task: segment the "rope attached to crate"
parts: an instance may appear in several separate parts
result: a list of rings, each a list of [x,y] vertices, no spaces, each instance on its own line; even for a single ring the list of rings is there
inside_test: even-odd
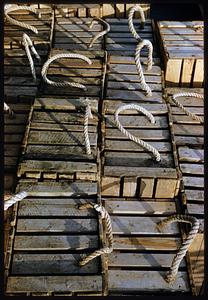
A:
[[[15,116],[13,115],[15,115],[13,110],[10,108],[8,104],[4,102],[4,112],[8,113],[11,118]]]
[[[91,155],[91,148],[90,144],[88,128],[89,118],[93,119],[93,117],[91,109],[90,103],[88,99],[86,99],[85,115],[84,118],[84,135],[86,151],[87,155]]]
[[[28,35],[24,33],[23,36],[23,45],[25,48],[26,54],[28,58],[30,66],[31,72],[34,80],[35,82],[37,78],[36,77],[35,67],[34,64],[30,50],[31,47],[32,54],[33,53],[38,61],[41,61],[41,59],[34,46],[33,45],[32,41]]]
[[[79,265],[82,266],[86,265],[88,263],[95,258],[103,254],[108,254],[112,252],[113,250],[113,233],[111,220],[109,215],[107,211],[103,206],[96,204],[89,202],[91,203],[80,204],[78,207],[78,209],[83,209],[94,208],[97,212],[101,214],[101,218],[105,221],[106,225],[106,233],[108,236],[108,247],[105,247],[95,251],[91,254],[87,256],[80,260]]]
[[[41,16],[41,13],[37,11],[37,9],[33,7],[29,6],[24,6],[12,5],[10,6],[5,8],[5,16],[8,21],[9,22],[14,25],[15,25],[28,29],[32,31],[36,34],[38,33],[38,31],[34,26],[24,23],[26,22],[18,21],[8,15],[10,13],[19,10],[25,10],[35,13],[33,14],[38,14],[38,18],[42,17]]]
[[[140,41],[142,40],[138,33],[136,32],[133,22],[133,17],[135,12],[138,11],[139,11],[141,19],[141,23],[140,28],[143,29],[145,24],[145,18],[143,10],[141,6],[137,4],[137,5],[134,6],[130,9],[128,17],[128,25],[131,32],[135,39],[138,39],[136,40]]]
[[[157,228],[160,232],[167,224],[175,222],[191,223],[191,229],[185,241],[183,242],[175,256],[172,262],[170,269],[167,274],[165,278],[165,279],[168,283],[172,283],[175,281],[177,273],[178,273],[179,266],[186,253],[195,237],[199,229],[199,222],[196,218],[192,216],[176,214],[177,215],[170,216],[162,220],[158,223],[157,224]]]
[[[177,98],[182,97],[193,97],[202,99],[205,97],[201,94],[195,93],[187,93],[183,92],[185,93],[177,93],[172,95],[172,100],[182,111],[193,119],[199,121],[200,123],[204,123],[202,118],[193,113],[192,113],[181,104],[177,99]]]
[[[152,66],[152,60],[153,48],[152,43],[148,40],[143,40],[138,43],[135,53],[135,59],[136,67],[139,77],[139,81],[141,85],[142,89],[142,90],[146,91],[146,96],[150,97],[151,95],[152,97],[152,92],[148,84],[146,83],[143,71],[140,60],[140,53],[143,47],[147,47],[148,49],[148,54],[147,65],[146,69],[149,70],[151,70]]]
[[[22,200],[28,196],[27,192],[23,191],[21,192],[20,192],[12,196],[11,197],[10,199],[4,202],[4,210],[6,210],[14,204]]]
[[[98,21],[104,25],[105,26],[105,30],[102,30],[104,31],[98,33],[95,37],[93,37],[90,43],[89,48],[91,48],[93,44],[94,44],[97,39],[103,36],[109,32],[110,30],[110,26],[107,22],[100,18],[96,17],[95,16],[89,26],[90,30],[92,28],[94,24]]]
[[[59,53],[61,54],[57,54],[48,59],[44,64],[42,68],[41,74],[43,78],[43,80],[48,84],[57,87],[62,87],[69,86],[78,88],[82,89],[86,91],[88,89],[83,85],[78,83],[66,81],[58,82],[50,80],[47,77],[47,72],[49,67],[52,62],[58,59],[63,58],[77,58],[82,60],[86,62],[90,65],[92,64],[92,62],[89,58],[85,56],[80,54],[68,53]]]
[[[152,114],[142,107],[138,105],[134,104],[128,104],[126,105],[120,106],[116,111],[114,117],[114,118],[116,125],[123,134],[131,140],[138,144],[142,147],[151,152],[158,162],[161,160],[159,152],[152,146],[140,139],[136,137],[127,131],[121,124],[118,117],[119,113],[125,110],[130,109],[134,109],[138,111],[143,113],[149,119],[152,124],[156,123],[155,122],[154,116]]]

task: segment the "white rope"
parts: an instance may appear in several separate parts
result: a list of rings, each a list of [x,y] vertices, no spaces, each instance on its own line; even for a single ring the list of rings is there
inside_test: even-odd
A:
[[[13,117],[14,116],[14,112],[5,101],[4,104],[4,112],[8,113],[10,117]]]
[[[91,155],[91,148],[90,144],[88,128],[88,124],[89,118],[93,119],[93,115],[92,115],[90,103],[88,99],[86,99],[87,104],[86,104],[84,120],[84,135],[85,141],[86,153],[89,155]]]
[[[178,270],[180,264],[196,235],[199,229],[199,222],[195,217],[186,215],[175,215],[168,217],[165,219],[160,221],[157,225],[158,230],[161,231],[167,224],[175,222],[179,222],[190,223],[192,227],[188,235],[186,240],[183,242],[175,256],[172,262],[170,269],[167,274],[165,280],[169,283],[171,283],[175,281]]]
[[[24,33],[23,36],[23,45],[25,48],[26,54],[28,58],[30,66],[31,71],[34,81],[36,81],[36,75],[35,68],[31,53],[29,47],[30,47],[32,52],[35,56],[37,60],[41,61],[41,59],[34,46],[33,45],[33,44],[30,38],[27,34]]]
[[[53,81],[48,79],[46,75],[50,64],[55,60],[62,58],[77,58],[87,62],[87,63],[91,65],[92,63],[92,62],[89,58],[85,56],[80,54],[66,53],[62,53],[53,56],[47,60],[44,64],[42,68],[41,74],[42,76],[44,81],[50,85],[57,87],[62,87],[69,86],[79,88],[84,90],[88,90],[87,89],[84,85],[77,83],[67,81],[57,82]]]
[[[25,10],[35,13],[33,14],[38,14],[39,19],[41,16],[41,15],[37,10],[36,8],[28,6],[24,6],[12,5],[8,7],[6,7],[5,12],[5,16],[8,21],[9,22],[14,25],[16,25],[30,30],[37,34],[38,32],[38,31],[35,27],[25,23],[25,22],[20,21],[22,22],[16,20],[8,15],[8,13],[19,10]]]
[[[105,27],[105,31],[104,29],[103,31],[98,33],[95,37],[93,37],[90,43],[89,48],[91,48],[95,41],[99,38],[103,36],[109,32],[110,30],[110,26],[107,22],[100,18],[95,17],[92,21],[90,25],[89,24],[89,28],[92,28],[95,23],[97,23],[97,21],[101,22]]]
[[[145,18],[143,10],[140,5],[136,4],[138,5],[136,5],[130,9],[128,17],[128,25],[131,32],[135,39],[139,40],[139,41],[143,40],[141,38],[136,31],[133,23],[133,16],[136,11],[139,11],[141,19],[141,24],[140,26],[143,30],[145,23]]]
[[[101,218],[105,220],[106,224],[106,233],[108,236],[108,247],[105,247],[95,251],[91,254],[80,260],[79,265],[82,266],[86,265],[88,262],[99,256],[103,254],[108,254],[112,252],[113,250],[113,233],[111,220],[109,215],[106,209],[102,206],[97,204],[91,203],[85,203],[87,204],[82,204],[78,207],[79,209],[94,208],[97,212],[101,214]]]
[[[142,147],[146,149],[152,153],[158,162],[160,161],[160,155],[158,151],[152,146],[140,139],[136,137],[127,131],[121,124],[118,117],[119,113],[125,110],[130,109],[134,109],[138,111],[143,113],[149,119],[152,124],[156,123],[155,122],[154,116],[152,114],[142,107],[138,105],[134,104],[128,104],[126,105],[121,106],[116,110],[114,118],[116,125],[122,133],[126,136],[131,140],[138,144]]]
[[[172,101],[184,112],[193,119],[199,121],[200,123],[204,123],[202,118],[193,113],[189,112],[188,108],[187,110],[178,100],[175,100],[180,97],[193,97],[202,99],[205,97],[201,94],[195,93],[177,93],[172,95]]]
[[[147,69],[147,70],[151,70],[152,66],[152,62],[153,48],[152,43],[148,40],[142,40],[138,43],[135,54],[135,59],[136,67],[139,77],[139,81],[143,90],[146,91],[146,96],[152,96],[152,93],[150,88],[146,83],[141,64],[140,59],[140,54],[141,50],[143,47],[147,47],[148,49]]]
[[[28,196],[27,192],[23,191],[22,192],[15,194],[17,195],[11,196],[11,198],[10,199],[4,202],[4,210],[6,210],[11,206],[16,203],[22,200]]]

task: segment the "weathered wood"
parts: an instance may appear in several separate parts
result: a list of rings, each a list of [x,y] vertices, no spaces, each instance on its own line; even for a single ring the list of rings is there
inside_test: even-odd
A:
[[[200,188],[204,188],[204,178],[202,177],[197,177],[191,176],[193,177],[183,176],[183,179],[185,188],[189,187],[193,188],[192,187],[196,188],[194,187]]]
[[[181,82],[182,80],[181,86],[188,86],[189,88],[191,81],[192,75],[194,63],[194,60],[192,59],[184,59],[183,62],[182,73]]]
[[[140,181],[140,185],[139,196],[145,198],[143,197],[152,198],[153,194],[153,192],[155,180],[154,178],[141,178]]]
[[[148,140],[152,140],[156,141],[161,140],[168,140],[170,137],[169,130],[165,129],[160,130],[159,128],[158,130],[152,129],[139,129],[135,128],[137,129],[128,129],[128,133],[129,132],[135,136],[141,138],[139,139]],[[111,139],[124,140],[128,140],[128,138],[121,133],[119,129],[113,128],[106,128],[106,138]]]
[[[65,275],[63,276],[23,276],[19,277],[15,276],[9,276],[8,280],[6,292],[9,293],[32,292],[46,292],[50,291],[57,292],[63,292],[67,293],[77,291],[81,292],[82,291],[86,292],[89,291],[102,291],[102,277],[98,275],[84,276],[70,276]]]
[[[204,150],[198,149],[192,149],[188,147],[179,147],[178,149],[179,157],[179,161],[184,162],[194,162],[203,163],[204,161]]]
[[[163,103],[164,104],[148,103],[142,103],[142,107],[146,109],[154,115],[159,115],[167,113],[167,105]],[[114,101],[110,100],[105,100],[104,107],[105,113],[108,114],[114,114],[117,108],[122,105],[127,104],[128,104],[128,101],[122,100],[118,100]],[[135,115],[139,115],[139,112],[135,111],[137,110],[126,110],[122,111],[119,115],[124,115],[128,114]],[[133,102],[132,100],[132,103],[136,104],[138,103],[137,101]]]
[[[152,93],[152,97],[147,98],[145,95],[146,94],[142,91],[138,91],[118,90],[108,89],[107,94],[107,98],[110,99],[119,99],[131,101],[135,100],[140,103],[139,104],[143,101],[145,101],[147,104],[147,101],[151,103],[155,103],[162,104],[163,102],[160,92],[154,92]]]
[[[203,136],[204,134],[204,128],[200,125],[192,125],[186,124],[188,125],[178,124],[173,124],[173,130],[175,134],[175,135],[190,136],[197,136],[195,137]]]
[[[176,191],[178,180],[163,178],[158,178],[157,183],[155,195],[156,198],[168,198],[166,197],[174,198]]]
[[[182,173],[188,175],[186,174],[195,175],[202,175],[203,177],[204,173],[204,165],[198,164],[190,164],[180,163],[180,166]]]
[[[41,275],[48,274],[52,275],[61,274],[83,274],[98,273],[98,259],[93,260],[91,263],[86,265],[81,268],[79,267],[78,263],[81,258],[83,254],[14,254],[13,259],[12,270],[11,275]]]
[[[119,120],[124,127],[137,128],[160,128],[160,129],[164,128],[168,128],[168,123],[167,116],[156,116],[154,117],[155,121],[154,125],[150,122],[148,118],[142,115],[136,115],[138,116],[133,115],[125,116],[126,115],[121,115],[120,117],[119,115]],[[106,127],[116,127],[115,124],[115,120],[114,122],[115,117],[110,115],[107,115],[106,113],[105,117],[106,123]]]
[[[153,292],[160,292],[161,290],[171,292],[186,292],[190,291],[188,283],[188,280],[186,272],[178,272],[176,280],[171,286],[164,280],[166,273],[165,271],[151,271],[147,272],[141,271],[129,271],[125,270],[121,271],[113,270],[108,270],[109,278],[109,291],[124,291],[128,292],[132,291]]]
[[[138,90],[142,90],[141,88],[141,84],[139,83],[120,82],[113,81],[109,81],[108,84],[108,88],[126,90],[133,90],[131,91]],[[150,89],[153,91],[161,91],[162,88],[161,84],[149,84]]]
[[[124,179],[123,196],[126,197],[134,197],[136,196],[137,186],[137,178],[133,177],[127,177],[129,178],[124,178]]]
[[[178,59],[173,59],[175,60],[169,60],[166,66],[165,77],[166,83],[170,86],[178,85],[178,84],[180,81],[180,76],[182,61]]]
[[[191,189],[186,189],[186,195],[187,199],[189,202],[192,201],[204,201],[204,190],[196,190],[189,188]]]
[[[201,215],[202,218],[204,214],[204,204],[198,204],[200,203],[194,204],[189,204],[188,202],[187,207],[188,213],[192,215]]]
[[[112,64],[111,62],[109,72],[113,73],[126,74],[138,74],[136,67],[136,65],[130,64]],[[144,69],[144,75],[153,75],[160,76],[161,74],[161,70],[160,66],[154,66],[154,64],[151,70],[148,70]]]
[[[138,75],[134,74],[116,73],[109,73],[108,78],[108,87],[112,87],[112,85],[111,81],[115,80],[119,82],[125,82],[125,85],[130,84],[130,82],[134,82],[138,83]],[[152,83],[156,84],[156,82],[159,89],[161,81],[161,80],[160,76],[150,75],[146,75],[145,77],[146,83],[147,81],[150,85],[150,87]],[[132,87],[134,86],[133,84]],[[154,86],[153,84],[152,86]],[[115,84],[115,81],[114,82]]]

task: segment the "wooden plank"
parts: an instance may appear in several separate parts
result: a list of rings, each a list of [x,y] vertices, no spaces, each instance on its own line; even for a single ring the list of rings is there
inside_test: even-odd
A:
[[[201,147],[204,146],[204,138],[202,137],[194,136],[196,137],[188,136],[175,136],[175,140],[177,145],[186,146],[186,145],[195,146],[197,145],[198,147],[201,146]]]
[[[171,265],[173,258],[173,254],[169,254],[167,253],[163,254],[153,253],[124,253],[114,252],[109,255],[109,267],[150,267],[150,268],[154,267],[165,268],[169,268]],[[186,260],[183,260],[180,265],[180,267],[184,267],[186,266],[185,261]]]
[[[122,234],[126,235],[141,234],[141,235],[150,234],[159,235],[157,234],[164,235],[174,235],[179,233],[178,228],[176,223],[174,223],[170,224],[167,228],[165,228],[163,232],[159,232],[157,228],[156,229],[156,225],[161,219],[162,221],[163,217],[159,217],[149,216],[151,217],[135,216],[133,215],[128,217],[124,216],[118,216],[112,215],[111,218],[113,233],[122,235]]]
[[[180,168],[183,174],[190,175],[188,174],[197,175],[202,175],[203,177],[204,173],[204,165],[198,164],[194,164],[180,163]]]
[[[170,86],[178,85],[180,81],[180,77],[181,67],[182,62],[181,59],[177,59],[171,60],[173,59],[169,60],[168,61],[166,66],[165,77],[166,83],[169,87]]]
[[[128,129],[128,133],[129,132],[133,135],[140,138],[140,139],[147,140],[159,141],[164,140],[169,140],[170,138],[169,130],[165,129],[157,129],[159,130],[151,129],[140,129],[134,128],[136,129]],[[119,129],[113,128],[106,128],[106,138],[110,139],[121,140],[128,140],[128,138],[121,133]]]
[[[109,81],[108,84],[108,88],[113,89],[130,90],[134,91],[135,90],[142,90],[141,88],[141,84],[139,83],[120,82],[113,81]],[[162,85],[160,84],[148,84],[151,90],[154,91],[161,91],[162,89]],[[146,81],[147,83],[147,80]]]
[[[83,251],[90,248],[90,249],[98,247],[98,244],[97,235],[42,235],[35,234],[31,235],[16,235],[14,245],[14,250],[17,251],[31,251],[36,250],[34,251],[39,251],[48,250],[46,251],[54,250],[58,251],[65,250],[83,250]]]
[[[47,196],[52,196],[54,197],[65,196],[69,197],[75,195],[96,195],[97,193],[97,183],[90,182],[51,182],[53,181],[47,182],[49,181],[43,182],[35,182],[31,183],[26,181],[27,180],[19,180],[19,182],[16,189],[16,192],[23,191],[23,190],[27,192],[29,197],[30,196],[42,196],[40,197]]]
[[[80,91],[80,89],[69,87],[64,87],[66,88],[61,90],[57,89],[54,90],[54,87],[50,86],[46,86],[44,90],[43,94],[58,95],[62,94],[60,95],[72,95],[76,96],[79,95],[83,95],[90,96],[99,97],[101,92],[101,88],[99,86],[87,85],[86,84],[87,92],[83,91]]]
[[[136,65],[130,64],[112,64],[112,62],[109,66],[110,69],[109,70],[110,73],[129,74],[138,74],[136,67]],[[154,66],[154,64],[151,70],[148,70],[144,69],[144,75],[155,75],[160,76],[161,74],[161,70],[160,66]]]
[[[193,87],[202,87],[202,84],[204,80],[204,63],[203,59],[197,59],[196,62],[194,75],[193,80]]]
[[[191,83],[193,69],[194,63],[194,59],[184,59],[183,62],[182,70],[181,85],[182,87],[185,86],[189,87]]]
[[[102,176],[101,183],[101,189],[102,195],[107,196],[115,195],[113,196],[119,196],[120,192],[120,178],[112,177],[108,177]]]
[[[115,15],[115,13],[114,4],[103,4],[103,17],[109,16],[114,17]]]
[[[109,278],[108,282],[110,291],[117,291],[128,292],[132,291],[153,292],[160,292],[161,290],[171,292],[186,292],[190,291],[188,283],[188,278],[186,272],[178,272],[176,280],[171,286],[164,280],[166,273],[165,271],[138,271],[116,270],[109,270],[108,272]]]
[[[155,177],[166,178],[177,178],[176,171],[175,169],[171,168],[159,168],[155,167],[154,169],[154,173],[153,172],[152,168],[140,167],[132,167],[124,166],[126,167],[120,166],[105,166],[104,169],[104,175],[107,176],[132,176],[148,178],[152,178],[154,174],[154,178]]]
[[[22,234],[25,233],[36,233],[34,234],[41,233],[47,234],[50,233],[64,233],[68,234],[75,233],[77,234],[82,233],[96,232],[98,228],[97,227],[97,220],[95,219],[75,219],[71,218],[59,219],[54,218],[50,219],[50,217],[46,219],[37,218],[33,219],[32,215],[29,219],[18,219],[17,226],[17,232]]]
[[[105,143],[105,150],[109,150],[122,149],[122,151],[128,151],[141,152],[145,152],[146,150],[137,144],[131,141],[107,140],[106,138]],[[171,146],[170,142],[156,142],[148,141],[148,144],[154,147],[160,152],[171,152]]]
[[[98,273],[98,259],[95,259],[92,263],[82,267],[81,269],[79,265],[78,266],[78,262],[81,258],[83,254],[51,254],[17,254],[19,253],[13,255],[12,269],[11,274],[12,276],[16,275],[41,275],[48,274],[52,275],[61,274],[85,274]]]
[[[124,6],[126,5],[122,4],[116,4],[115,9],[115,16],[116,18],[120,18],[124,17]]]
[[[203,126],[199,125],[179,124],[173,124],[173,131],[175,135],[190,136],[194,136],[198,137],[200,136],[204,136],[204,130]]]
[[[188,201],[204,201],[204,190],[198,190],[190,189],[186,189],[186,196]]]
[[[175,196],[178,180],[174,179],[163,178],[159,178],[157,181],[155,196],[157,198],[169,198],[167,197],[173,198]]]
[[[129,177],[127,178],[128,177],[124,178],[123,195],[125,197],[134,197],[136,196],[137,186],[137,178],[133,177]]]
[[[149,119],[145,116],[141,115],[138,114],[137,116],[133,115],[129,115],[127,116],[123,115],[119,116],[119,120],[124,127],[128,127],[133,128],[137,127],[140,128],[160,128],[160,129],[164,128],[168,128],[168,123],[167,116],[155,116],[154,119],[155,119],[155,123],[154,124],[150,123]],[[114,116],[108,115],[106,113],[105,117],[106,123],[106,127],[115,127],[114,122]]]
[[[139,196],[145,198],[145,197],[150,198],[152,198],[153,194],[154,184],[155,181],[154,178],[141,178],[140,185],[140,187]]]
[[[189,176],[191,177],[185,176],[183,176],[183,179],[185,188],[189,187],[194,188],[192,187],[197,188],[195,187],[200,188],[204,188],[204,178],[202,177],[197,177],[191,176],[193,177]]]
[[[114,73],[109,73],[108,78],[108,87],[112,86],[110,85],[109,85],[111,81],[115,80],[121,82],[125,82],[125,84],[126,84],[130,82],[138,82],[138,75],[134,74],[115,73]],[[148,84],[151,83],[155,83],[160,84],[161,82],[161,80],[160,76],[151,75],[147,75],[146,74],[145,79]]]
[[[194,25],[203,25],[203,22],[201,21],[170,21],[164,20],[166,21],[162,21],[158,22],[160,28],[184,28],[188,27],[186,28],[194,27]]]
[[[175,212],[176,210],[175,203],[173,202],[167,202],[141,201],[133,201],[109,200],[105,200],[105,207],[107,210],[111,215],[118,214],[148,214],[154,215],[160,214],[158,215],[165,214],[171,214]]]
[[[107,94],[107,99],[119,99],[131,101],[136,100],[138,104],[138,98],[141,104],[142,101],[146,102],[162,104],[163,102],[162,96],[160,92],[152,92],[152,97],[147,98],[145,95],[144,91],[134,91],[122,90],[118,90],[108,89]]]
[[[88,28],[90,27],[86,24],[74,24],[76,23],[70,24],[62,24],[56,23],[55,27],[55,31],[77,32],[82,31],[97,32],[102,31],[102,25],[98,23],[93,26],[93,28]]]
[[[204,108],[202,107],[187,107],[189,111],[194,113],[198,115],[204,115]],[[172,113],[180,115],[184,115],[185,113],[179,108],[175,106],[173,106],[171,107]]]
[[[197,120],[192,119],[190,116],[184,115],[172,115],[172,118],[174,123],[183,124],[199,124],[199,121]],[[204,118],[202,115],[201,117],[204,122]]]
[[[102,276],[97,275],[85,276],[70,276],[65,275],[63,276],[37,276],[39,277],[33,276],[23,276],[19,277],[15,276],[10,276],[8,279],[6,291],[7,293],[34,292],[46,292],[50,291],[57,292],[63,292],[67,293],[77,291],[81,292],[82,291],[86,292],[89,291],[102,291]]]
[[[201,215],[202,218],[204,215],[204,204],[198,204],[200,203],[194,204],[189,204],[188,202],[187,207],[188,213],[192,215]]]
[[[30,123],[30,129],[33,130],[38,130],[50,132],[64,131],[67,132],[82,132],[83,134],[83,125],[77,125],[75,121],[75,124],[66,124],[62,125],[58,123],[50,123],[46,121],[47,122],[43,122],[46,120],[39,121]],[[92,124],[88,126],[88,132],[90,132],[96,134],[97,130],[97,127]],[[38,144],[37,146],[39,146]],[[68,145],[67,147],[69,147]]]
[[[188,147],[180,147],[178,148],[179,160],[181,162],[194,162],[203,163],[204,161],[204,150],[200,149],[192,149]]]

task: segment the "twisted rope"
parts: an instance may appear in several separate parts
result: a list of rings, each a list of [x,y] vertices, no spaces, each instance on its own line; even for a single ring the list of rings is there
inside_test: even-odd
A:
[[[140,139],[136,137],[127,131],[121,124],[118,117],[119,113],[127,109],[134,109],[138,111],[143,113],[149,119],[152,124],[156,123],[155,122],[154,116],[152,114],[142,107],[138,105],[134,104],[128,104],[126,105],[120,106],[116,111],[114,117],[115,122],[120,131],[131,140],[138,144],[142,147],[146,149],[152,153],[158,162],[160,161],[160,155],[158,151],[152,146]]]
[[[170,269],[167,273],[165,280],[169,283],[171,283],[175,281],[179,266],[182,260],[196,235],[199,229],[199,222],[196,218],[192,216],[182,215],[177,214],[166,218],[166,219],[160,221],[157,225],[158,231],[162,231],[163,227],[170,223],[177,222],[190,223],[192,226],[187,238],[182,244],[174,258],[171,265]]]
[[[4,210],[6,210],[11,206],[16,203],[22,200],[28,196],[27,192],[23,191],[24,192],[17,193],[17,194],[13,196],[12,195],[10,199],[4,202]]]
[[[88,121],[90,117],[92,120],[93,116],[91,111],[91,107],[88,99],[86,99],[87,104],[86,104],[84,120],[84,135],[85,141],[86,153],[89,155],[91,155],[91,150],[89,137],[88,128]]]
[[[8,113],[10,117],[13,117],[14,115],[14,111],[8,106],[9,105],[4,102],[4,112]]]
[[[91,65],[92,63],[92,62],[89,58],[85,56],[80,54],[66,53],[61,53],[63,54],[58,54],[53,56],[47,60],[44,64],[42,68],[41,74],[43,78],[44,81],[50,85],[57,87],[62,87],[69,86],[78,88],[82,89],[86,91],[87,89],[84,85],[77,83],[67,81],[57,82],[53,81],[48,79],[46,75],[50,64],[55,60],[62,58],[77,58],[87,62],[87,63]]]
[[[146,96],[152,96],[152,93],[150,88],[146,83],[141,64],[140,59],[140,53],[142,48],[146,46],[148,49],[147,69],[147,70],[151,70],[152,66],[152,60],[153,48],[152,43],[148,40],[141,40],[138,44],[135,53],[135,59],[136,67],[139,77],[139,81],[143,90],[146,91]]]
[[[30,38],[27,34],[24,33],[23,36],[23,45],[25,48],[26,54],[28,58],[30,66],[31,71],[34,81],[36,81],[36,75],[35,68],[31,53],[29,47],[30,47],[32,52],[35,56],[37,60],[41,61],[41,59],[34,46],[33,45],[33,44]]]
[[[201,117],[200,117],[193,113],[189,112],[189,110],[188,110],[177,100],[176,99],[180,97],[194,97],[202,99],[205,97],[201,94],[195,93],[177,93],[172,96],[172,101],[184,112],[193,119],[199,121],[200,123],[204,123]]]
[[[41,16],[41,15],[37,10],[37,9],[32,7],[26,6],[21,6],[13,5],[11,6],[7,6],[5,10],[5,14],[6,18],[11,24],[19,26],[30,30],[37,34],[38,32],[38,31],[35,27],[30,25],[23,22],[18,21],[8,15],[8,13],[18,10],[25,10],[35,13],[33,14],[38,14],[39,19]]]
[[[100,32],[94,37],[92,39],[90,43],[89,48],[91,48],[95,41],[99,38],[103,36],[109,32],[110,30],[110,26],[107,22],[100,18],[95,17],[92,21],[90,25],[89,24],[89,28],[92,28],[93,26],[96,22],[97,21],[101,22],[106,28],[106,29],[101,32]]]
[[[136,11],[139,11],[141,19],[141,23],[140,28],[143,29],[145,24],[145,18],[143,10],[140,5],[136,4],[138,5],[136,5],[130,9],[128,17],[128,25],[131,32],[135,39],[136,39],[140,41],[142,40],[141,38],[136,31],[133,23],[133,16]]]
[[[97,212],[101,214],[101,218],[105,220],[106,224],[106,229],[108,236],[108,242],[109,246],[107,247],[105,247],[95,251],[91,254],[80,260],[79,265],[82,266],[86,265],[89,262],[95,258],[103,254],[108,254],[112,252],[113,250],[113,236],[112,225],[110,217],[106,209],[102,206],[97,204],[91,203],[85,203],[87,204],[83,204],[79,205],[78,209],[94,208]]]

